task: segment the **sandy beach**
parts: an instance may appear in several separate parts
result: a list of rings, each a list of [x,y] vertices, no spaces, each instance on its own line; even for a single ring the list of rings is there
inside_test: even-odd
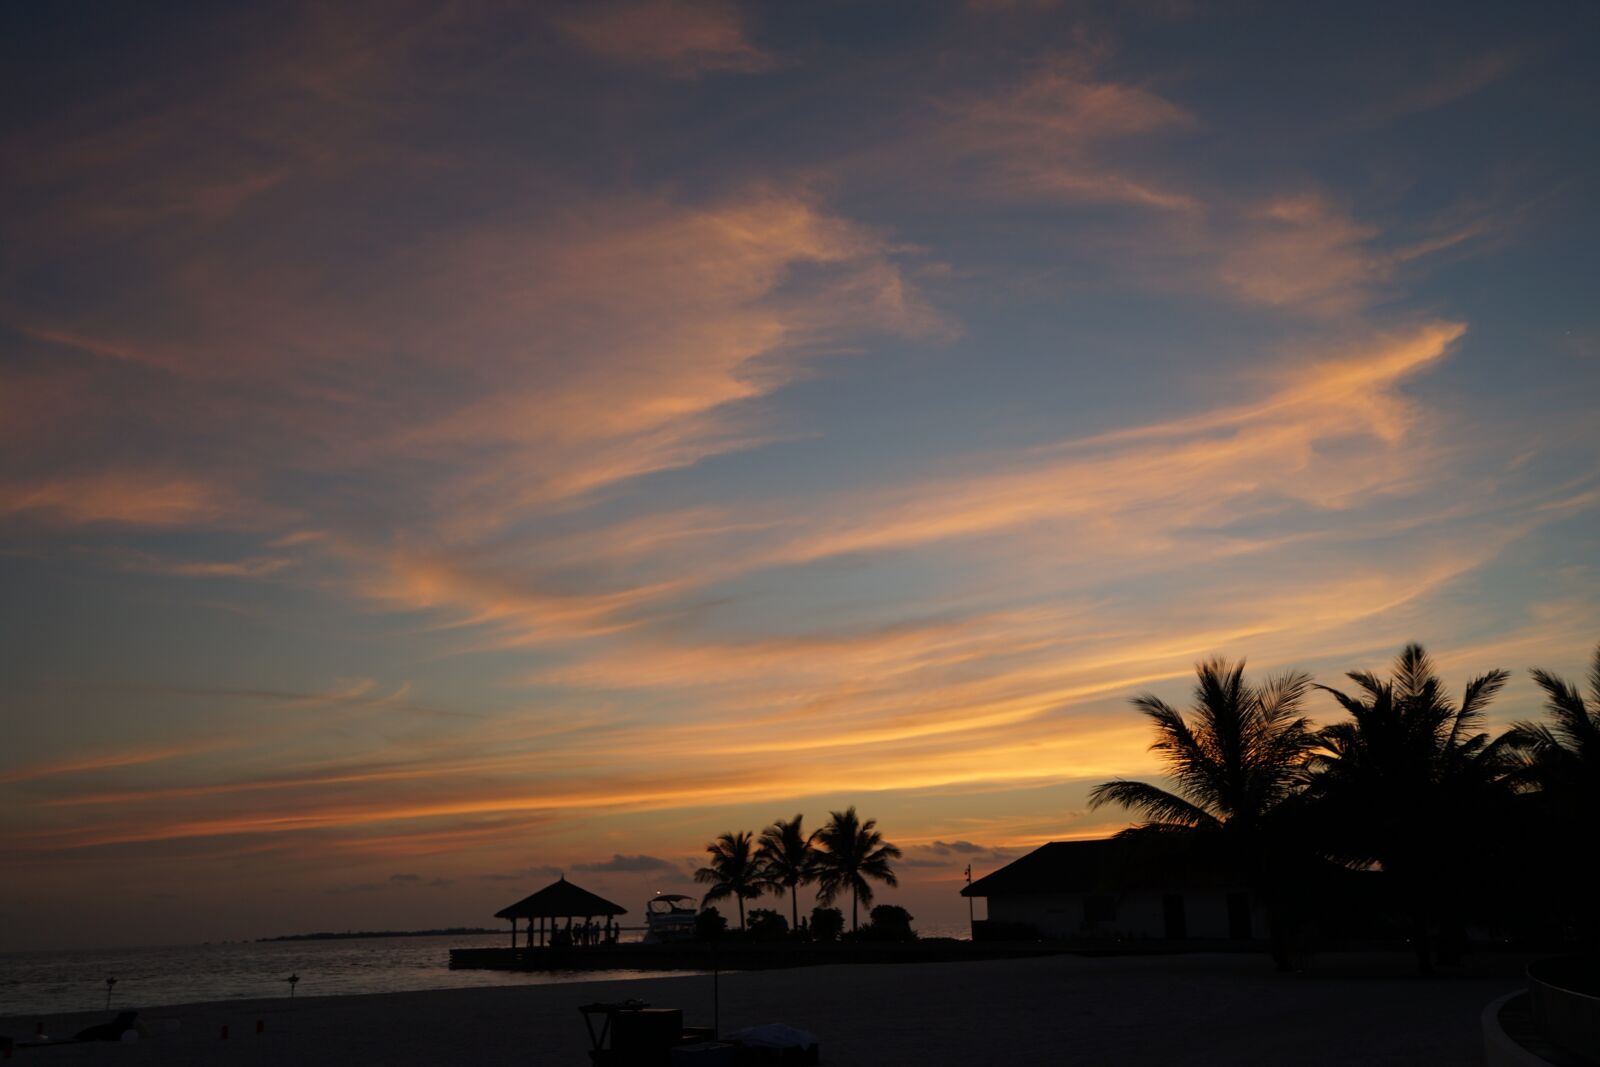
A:
[[[1521,959],[1480,955],[1460,973],[1422,979],[1411,972],[1408,956],[1324,955],[1305,973],[1281,976],[1255,955],[1086,958],[1076,956],[888,966],[834,966],[726,974],[719,980],[722,1032],[764,1022],[785,1022],[814,1032],[828,1065],[1009,1063],[1302,1065],[1481,1064],[1479,1014],[1490,999],[1520,986]],[[684,1010],[686,1022],[710,1024],[713,986],[709,976],[659,979],[199,1004],[145,1010],[153,1035],[135,1044],[90,1044],[16,1050],[18,1065],[160,1064],[418,1065],[575,1065],[587,1063],[587,1040],[578,1004],[634,998]],[[51,1032],[66,1034],[107,1017],[100,1013],[49,1018]],[[7,1019],[0,1030],[17,1038],[33,1033],[33,1019]]]

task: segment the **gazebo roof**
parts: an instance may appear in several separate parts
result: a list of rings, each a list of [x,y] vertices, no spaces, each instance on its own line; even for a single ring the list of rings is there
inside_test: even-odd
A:
[[[495,913],[495,917],[505,919],[615,915],[626,914],[626,909],[567,881],[563,876],[556,882]]]

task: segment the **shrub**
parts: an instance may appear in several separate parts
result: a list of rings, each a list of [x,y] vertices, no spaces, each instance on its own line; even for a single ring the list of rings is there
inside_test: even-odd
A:
[[[747,929],[752,940],[767,941],[777,941],[786,939],[789,931],[787,918],[775,910],[761,908],[750,911],[747,920]]]
[[[839,908],[817,906],[812,910],[810,928],[812,939],[819,942],[829,942],[837,940],[844,927],[844,918]]]
[[[915,941],[917,936],[911,925],[913,918],[905,908],[893,905],[878,905],[871,909],[869,924],[862,932],[867,940],[896,942]]]
[[[703,908],[696,916],[694,933],[697,940],[713,940],[722,936],[727,930],[727,920],[723,917],[715,906]]]

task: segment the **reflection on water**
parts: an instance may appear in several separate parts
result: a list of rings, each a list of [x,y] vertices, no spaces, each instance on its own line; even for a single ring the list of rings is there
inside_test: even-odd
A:
[[[289,995],[288,976],[299,975],[295,997],[657,977],[694,972],[593,971],[574,973],[451,971],[447,967],[449,948],[505,946],[509,934],[229,944],[127,949],[0,953],[0,1017],[105,1010],[107,977],[117,978],[111,1007],[129,1009],[216,1000],[280,997]]]
[[[530,985],[658,977],[699,972],[651,971],[515,972],[447,969],[450,948],[507,946],[510,934],[494,934],[206,945],[148,948],[0,953],[0,1017],[105,1010],[107,977],[117,978],[111,1007],[129,1009],[218,1000],[280,997],[289,995],[288,976],[299,975],[295,997],[513,985]],[[967,936],[964,923],[960,928],[922,929],[924,936]]]

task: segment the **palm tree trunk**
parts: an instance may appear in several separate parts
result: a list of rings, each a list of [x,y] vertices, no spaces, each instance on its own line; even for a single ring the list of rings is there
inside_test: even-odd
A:
[[[798,883],[789,886],[791,896],[793,921],[791,928],[791,934],[798,936],[799,927],[798,920]]]
[[[1426,893],[1427,886],[1423,878],[1408,866],[1397,865],[1396,873],[1401,882],[1402,898],[1410,912],[1412,947],[1417,959],[1420,974],[1429,975],[1433,973],[1433,946],[1431,933],[1432,919]]]
[[[1283,868],[1285,861],[1281,855],[1273,855],[1263,849],[1255,855],[1251,883],[1254,898],[1260,902],[1265,920],[1269,952],[1278,973],[1288,973],[1294,971],[1294,940],[1290,916],[1288,882],[1295,881]]]
[[[741,933],[745,931],[746,926],[745,921],[745,905],[743,896],[735,894],[738,902],[740,921],[740,927]]]
[[[858,913],[857,892],[856,888],[852,884],[852,932],[858,931]]]

